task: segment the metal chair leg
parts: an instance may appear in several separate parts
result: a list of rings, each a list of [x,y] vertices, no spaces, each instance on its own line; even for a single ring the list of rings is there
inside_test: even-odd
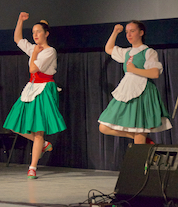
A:
[[[13,142],[9,156],[6,164],[6,167],[8,167],[10,162],[13,150],[18,136],[18,134],[16,134]]]

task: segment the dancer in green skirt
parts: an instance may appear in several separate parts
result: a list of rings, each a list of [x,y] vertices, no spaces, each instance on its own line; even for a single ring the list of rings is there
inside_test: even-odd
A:
[[[9,129],[18,134],[28,139],[33,141],[32,158],[31,164],[28,171],[28,178],[32,179],[36,178],[36,170],[38,161],[45,152],[52,150],[52,145],[50,142],[44,141],[44,134],[48,135],[60,132],[66,129],[66,126],[62,116],[60,113],[58,108],[59,104],[59,99],[58,95],[57,86],[54,81],[53,76],[56,72],[57,64],[57,54],[55,49],[49,46],[47,42],[47,38],[49,35],[49,28],[48,24],[44,19],[34,25],[32,30],[33,34],[33,38],[36,44],[31,44],[28,40],[24,39],[22,34],[23,22],[29,18],[29,14],[25,12],[21,12],[18,19],[14,34],[14,40],[17,44],[19,48],[23,50],[30,58],[29,63],[30,81],[26,85],[23,90],[20,97],[13,106],[11,110],[6,119],[3,128]]]
[[[112,92],[113,98],[100,116],[99,119],[100,126],[99,127],[100,132],[107,135],[126,137],[134,139],[134,144],[140,144],[151,143],[150,139],[146,138],[148,133],[154,132],[158,132],[170,129],[172,126],[169,120],[169,114],[165,108],[158,91],[152,80],[158,78],[162,71],[163,70],[162,65],[158,60],[158,56],[156,51],[143,44],[145,33],[145,26],[139,21],[133,20],[126,25],[126,38],[133,47],[125,48],[115,46],[116,37],[123,31],[123,26],[119,24],[115,26],[113,31],[105,46],[105,50],[107,54],[111,55],[112,58],[118,62],[123,63],[123,67],[125,74],[116,89]]]

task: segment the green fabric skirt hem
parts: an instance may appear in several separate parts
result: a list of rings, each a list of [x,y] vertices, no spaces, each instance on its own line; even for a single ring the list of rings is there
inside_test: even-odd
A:
[[[44,89],[41,94],[37,95],[33,101],[31,102],[23,102],[21,101],[21,97],[16,101],[7,117],[3,126],[4,128],[12,130],[19,133],[26,134],[30,134],[31,132],[44,131],[44,133],[48,135],[57,133],[62,131],[66,129],[66,126],[63,118],[59,111],[59,95],[57,90],[57,86],[54,82],[51,82],[47,83]]]
[[[107,107],[102,113],[99,118],[99,121],[105,122],[116,125],[132,128],[142,128],[149,129],[158,127],[162,125],[161,118],[161,117],[165,117],[169,118],[169,115],[164,105],[159,92],[156,87],[152,82],[148,81],[145,89],[143,93],[138,97],[131,100],[126,103],[121,101],[118,101],[114,98],[111,100]]]

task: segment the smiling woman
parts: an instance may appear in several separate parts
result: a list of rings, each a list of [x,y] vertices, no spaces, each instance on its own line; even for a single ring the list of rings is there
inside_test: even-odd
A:
[[[122,48],[115,45],[116,38],[123,30],[123,26],[119,24],[115,26],[113,31],[105,47],[105,51],[112,56],[113,59],[123,64],[125,75],[116,89],[112,92],[113,98],[107,107],[103,112],[99,118],[100,125],[99,128],[100,132],[104,134],[125,137],[134,139],[134,143],[137,144],[154,143],[147,137],[147,133],[163,131],[172,128],[172,126],[169,120],[169,114],[165,108],[158,91],[155,85],[151,79],[158,78],[162,71],[163,70],[162,65],[158,60],[157,52],[143,44],[145,32],[145,26],[139,21],[133,20],[126,25],[126,35],[127,39],[132,46],[128,48]]]
[[[33,38],[36,44],[32,44],[25,39],[23,39],[22,30],[23,22],[29,18],[29,14],[25,12],[21,12],[18,20],[14,34],[14,40],[17,44],[19,48],[23,50],[29,57],[29,64],[30,80],[24,88],[19,99],[17,101],[13,106],[10,112],[7,117],[3,127],[9,129],[22,136],[32,141],[33,141],[32,157],[32,161],[28,173],[28,178],[33,179],[37,178],[36,175],[36,169],[39,158],[41,158],[44,153],[52,150],[52,145],[50,142],[44,141],[44,134],[53,134],[65,130],[66,126],[62,116],[60,113],[58,108],[59,104],[59,100],[58,95],[57,86],[54,81],[53,76],[56,72],[57,64],[57,57],[56,50],[48,45],[47,40],[48,35],[49,37],[49,26],[44,21],[38,23],[33,26]]]

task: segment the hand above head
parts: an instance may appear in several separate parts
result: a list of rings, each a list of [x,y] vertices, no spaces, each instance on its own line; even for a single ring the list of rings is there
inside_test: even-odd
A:
[[[19,20],[25,21],[26,20],[29,18],[29,14],[25,12],[21,12],[19,16]]]
[[[118,34],[122,32],[123,30],[123,26],[121,24],[117,24],[116,26],[115,24],[114,31],[113,32]]]
[[[22,31],[23,23],[23,22],[29,18],[29,14],[25,12],[21,12],[18,18],[17,24],[15,29],[14,36],[14,41],[18,44],[21,39],[23,39]]]
[[[121,24],[117,24],[117,26],[116,24],[112,33],[105,46],[105,52],[110,55],[112,54],[113,48],[114,48],[116,39],[119,33],[121,33],[123,30],[123,26]]]

